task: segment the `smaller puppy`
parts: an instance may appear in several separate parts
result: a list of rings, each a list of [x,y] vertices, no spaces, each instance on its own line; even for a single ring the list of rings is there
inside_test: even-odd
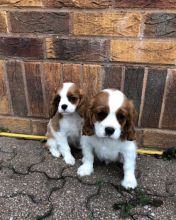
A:
[[[80,143],[80,139],[81,131],[83,120],[80,116],[79,111],[81,108],[82,104],[83,95],[80,89],[73,83],[69,82],[65,83],[64,82],[62,87],[58,89],[57,93],[53,99],[49,112],[50,120],[47,127],[47,141],[46,146],[48,146],[50,151],[53,156],[58,157],[62,155],[66,163],[71,165],[75,165],[75,159],[71,153],[70,146],[72,145],[79,148]]]
[[[135,136],[135,116],[136,112],[132,101],[128,100],[126,96],[122,92],[118,90],[109,89],[105,89],[97,94],[91,101],[87,111],[83,128],[83,135],[81,139],[81,144],[83,155],[83,164],[79,168],[77,172],[80,176],[90,175],[93,171],[94,154],[101,160],[103,160],[107,163],[111,161],[116,162],[118,159],[119,152],[123,156],[123,160],[124,178],[121,184],[126,188],[134,188],[138,185],[135,176],[136,147],[136,144],[134,140]]]

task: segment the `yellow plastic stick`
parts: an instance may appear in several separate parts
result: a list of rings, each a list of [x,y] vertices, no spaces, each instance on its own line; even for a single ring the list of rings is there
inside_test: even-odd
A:
[[[32,139],[33,140],[45,140],[48,138],[45,136],[29,135],[23,134],[19,134],[4,132],[0,132],[0,136],[2,136],[16,138]],[[155,155],[153,154],[162,155],[163,153],[163,151],[151,150],[137,149],[137,153],[140,154],[144,154]]]
[[[163,151],[151,150],[137,149],[137,153],[140,154],[146,154],[153,155],[157,154],[158,155],[162,155],[163,153]]]
[[[0,132],[0,136],[12,137],[17,138],[31,139],[38,140],[47,139],[47,137],[45,136],[29,135],[23,134],[19,134],[4,132]]]

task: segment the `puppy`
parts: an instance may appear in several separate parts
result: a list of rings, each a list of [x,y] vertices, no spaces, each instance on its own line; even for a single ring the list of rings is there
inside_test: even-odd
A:
[[[128,188],[134,188],[138,185],[135,176],[136,147],[136,144],[134,140],[135,136],[135,118],[136,112],[132,101],[128,100],[126,96],[122,92],[118,90],[109,89],[105,89],[100,92],[91,100],[90,105],[86,113],[85,120],[83,128],[83,135],[81,139],[81,143],[83,155],[83,163],[78,169],[77,173],[81,176],[90,175],[93,171],[94,154],[101,160],[108,162],[112,161],[113,162],[117,161],[119,153],[122,154],[123,158],[124,179],[121,183],[123,187]]]
[[[49,147],[49,150],[54,157],[59,157],[62,155],[66,163],[71,165],[75,165],[75,158],[72,156],[70,148],[71,145],[78,147],[80,143],[80,137],[82,124],[83,120],[79,114],[81,110],[83,95],[81,90],[73,83],[69,82],[65,83],[64,82],[62,87],[58,89],[57,93],[53,99],[51,104],[49,113],[50,119],[47,128],[47,141],[46,146]]]

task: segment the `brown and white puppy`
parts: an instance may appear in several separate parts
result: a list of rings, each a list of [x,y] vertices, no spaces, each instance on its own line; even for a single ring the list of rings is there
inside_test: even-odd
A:
[[[81,176],[89,175],[93,172],[93,168],[94,156],[95,155],[101,160],[108,162],[113,161],[113,162],[117,161],[119,153],[122,154],[124,163],[123,167],[124,171],[124,178],[121,184],[126,188],[134,188],[138,185],[135,176],[136,147],[136,144],[134,140],[135,136],[135,116],[136,112],[133,104],[121,91],[112,89],[105,89],[100,92],[91,100],[90,105],[87,111],[83,128],[83,135],[81,138],[81,145],[83,153],[83,164],[79,168],[77,173]]]
[[[71,153],[70,146],[73,145],[76,147],[79,147],[80,139],[82,124],[83,120],[80,115],[80,111],[82,106],[83,95],[80,89],[73,83],[69,82],[65,83],[64,82],[62,87],[58,89],[57,93],[53,99],[52,103],[50,107],[50,120],[48,124],[47,131],[47,141],[46,146],[48,146],[50,151],[53,156],[58,157],[62,155],[66,163],[71,165],[75,165],[75,159]]]

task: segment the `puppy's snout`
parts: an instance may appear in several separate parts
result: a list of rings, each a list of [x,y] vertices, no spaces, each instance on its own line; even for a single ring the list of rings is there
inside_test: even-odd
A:
[[[60,107],[64,110],[66,110],[68,106],[65,104],[64,104]]]
[[[106,135],[110,136],[111,135],[114,133],[115,129],[112,127],[106,127],[105,130]]]

